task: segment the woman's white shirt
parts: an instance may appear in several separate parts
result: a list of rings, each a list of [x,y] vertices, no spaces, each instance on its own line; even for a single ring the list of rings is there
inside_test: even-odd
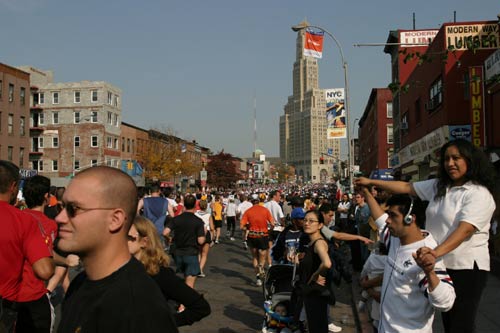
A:
[[[445,196],[438,200],[434,200],[437,190],[437,178],[424,181],[413,183],[413,187],[420,199],[430,201],[426,211],[426,229],[431,233],[439,245],[448,238],[450,234],[456,230],[460,222],[466,222],[474,226],[476,231],[470,238],[465,240],[454,250],[444,256],[445,267],[452,269],[473,269],[475,261],[479,269],[489,271],[490,265],[488,246],[490,223],[495,207],[494,199],[488,189],[483,186],[468,182],[461,186],[448,187]]]

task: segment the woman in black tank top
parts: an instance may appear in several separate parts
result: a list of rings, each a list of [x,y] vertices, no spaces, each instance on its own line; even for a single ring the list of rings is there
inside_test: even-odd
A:
[[[328,299],[325,295],[326,274],[332,265],[328,253],[328,243],[323,237],[320,231],[324,224],[323,215],[316,211],[308,211],[305,216],[303,225],[304,231],[310,238],[310,242],[307,248],[304,256],[299,265],[299,287],[301,290],[303,305],[306,313],[307,323],[310,332],[319,333],[328,333],[328,320],[327,305]]]

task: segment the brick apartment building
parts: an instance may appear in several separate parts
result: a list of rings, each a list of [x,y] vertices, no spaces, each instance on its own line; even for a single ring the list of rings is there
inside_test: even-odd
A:
[[[107,82],[99,81],[87,81],[63,83],[53,83],[52,73],[27,66],[19,67],[31,75],[31,108],[30,131],[31,142],[30,153],[30,160],[33,169],[48,177],[68,177],[83,168],[96,165],[106,165],[114,167],[120,167],[121,154],[120,150],[121,114],[121,90]]]
[[[394,92],[393,104],[395,153],[391,165],[400,170],[406,179],[417,180],[425,179],[436,174],[438,149],[447,141],[456,138],[466,138],[487,151],[498,147],[498,137],[493,136],[496,116],[494,110],[489,104],[484,102],[485,90],[484,61],[500,46],[498,21],[476,21],[445,23],[438,30],[429,30],[411,31],[405,30],[391,31],[387,43],[401,43],[386,46],[384,52],[391,54],[393,88]],[[418,44],[426,41],[430,41],[429,46]],[[489,136],[482,135],[489,132]]]
[[[359,127],[358,131],[359,139],[359,159],[360,171],[367,177],[371,172],[377,169],[387,169],[390,165],[390,160],[393,154],[393,122],[392,93],[390,89],[386,88],[373,88],[363,114],[359,121]]]
[[[16,164],[22,169],[29,169],[29,159],[30,141],[29,137],[28,124],[30,112],[29,105],[29,74],[19,69],[0,63],[0,159],[10,161]]]

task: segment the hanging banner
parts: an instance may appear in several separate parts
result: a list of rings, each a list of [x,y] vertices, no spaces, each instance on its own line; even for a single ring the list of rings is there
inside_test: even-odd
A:
[[[482,66],[471,66],[469,69],[471,111],[471,126],[472,144],[477,147],[484,147],[485,143],[484,132],[485,123],[484,116],[484,92],[483,85],[484,81],[483,76],[483,70]]]
[[[305,34],[304,46],[303,55],[308,56],[314,57],[320,59],[322,58],[323,42],[323,38],[324,34],[322,31],[318,32],[314,32],[309,30],[307,30]]]
[[[347,137],[346,130],[346,119],[344,103],[345,103],[344,88],[338,88],[334,89],[325,89],[326,108],[327,128],[327,139],[338,139]]]

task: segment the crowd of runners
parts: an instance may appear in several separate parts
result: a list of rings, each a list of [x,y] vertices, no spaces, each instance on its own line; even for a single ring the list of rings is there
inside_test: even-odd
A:
[[[49,332],[53,331],[55,294],[60,290],[65,294],[58,332],[110,331],[177,332],[178,326],[194,324],[211,313],[209,302],[196,290],[196,280],[209,274],[205,269],[212,248],[224,242],[239,242],[251,255],[255,286],[272,287],[265,299],[266,319],[261,332],[306,332],[317,333],[342,331],[329,315],[329,307],[335,304],[334,286],[342,279],[351,283],[353,269],[361,272],[364,301],[359,309],[368,308],[375,332],[431,332],[435,309],[443,312],[443,322],[446,332],[474,332],[477,308],[489,269],[488,238],[490,225],[495,213],[495,173],[484,155],[465,140],[455,140],[442,147],[438,178],[420,182],[382,181],[362,177],[355,180],[355,193],[343,192],[338,183],[244,188],[177,193],[171,188],[161,188],[155,184],[139,190],[131,178],[119,170],[107,167],[93,167],[78,173],[65,190],[51,188],[49,178],[36,176],[26,180],[19,196],[19,169],[10,162],[0,160],[0,211],[4,228],[0,258],[1,332]],[[290,288],[279,298],[270,297],[280,288],[267,280],[272,267],[290,267]]]

